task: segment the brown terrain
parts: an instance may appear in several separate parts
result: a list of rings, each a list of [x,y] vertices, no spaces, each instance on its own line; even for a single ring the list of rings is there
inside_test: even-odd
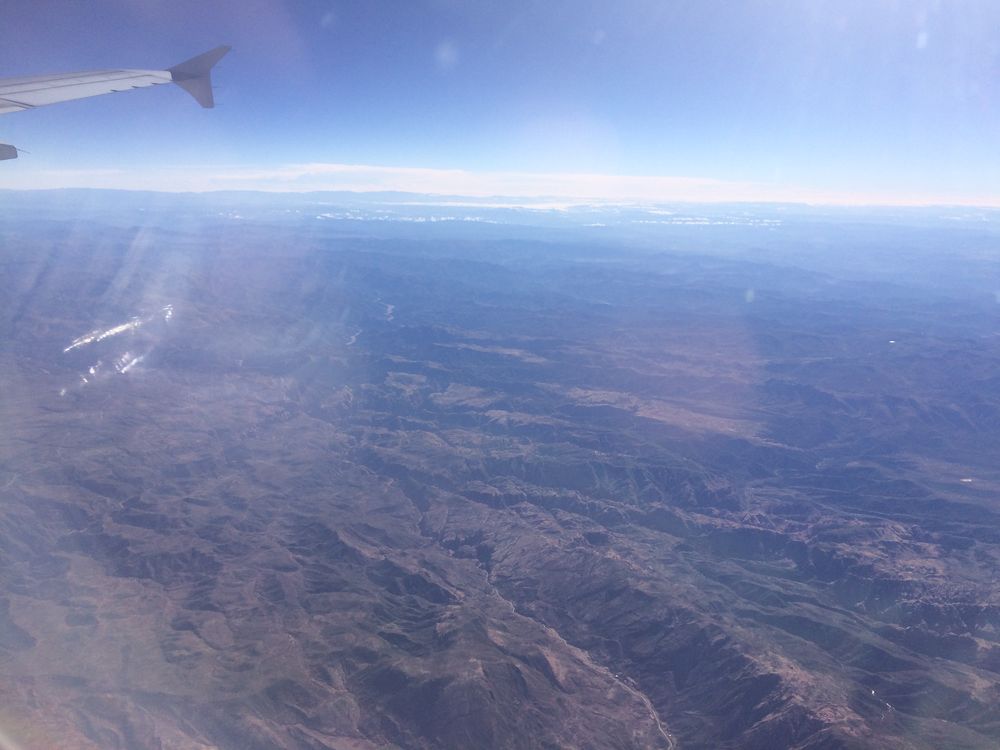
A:
[[[3,224],[0,375],[0,748],[35,749],[384,748],[994,748],[1000,745],[1000,336],[992,297],[932,295],[899,283],[850,284],[827,273],[687,253],[587,255],[570,244],[329,236],[270,226],[233,227],[220,221],[193,228],[42,222]]]

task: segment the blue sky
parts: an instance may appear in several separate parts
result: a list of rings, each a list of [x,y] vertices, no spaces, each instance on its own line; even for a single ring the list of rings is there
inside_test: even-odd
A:
[[[436,192],[559,194],[608,199],[787,200],[872,203],[925,202],[1000,204],[1000,3],[990,0],[769,0],[470,1],[446,0],[7,0],[4,4],[5,42],[0,51],[0,76],[113,67],[163,68],[223,42],[235,47],[216,73],[218,109],[203,112],[180,91],[157,88],[0,117],[0,139],[32,152],[0,167],[0,187],[80,185],[187,189],[242,188],[283,189],[420,189]]]

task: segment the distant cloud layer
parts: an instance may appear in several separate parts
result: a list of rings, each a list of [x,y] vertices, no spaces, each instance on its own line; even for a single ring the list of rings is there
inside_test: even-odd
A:
[[[839,205],[962,205],[1000,206],[997,197],[969,195],[889,195],[876,192],[825,192],[764,183],[741,182],[682,176],[644,176],[589,173],[546,173],[483,171],[326,163],[305,163],[263,168],[233,167],[180,167],[138,171],[107,169],[81,170],[33,170],[20,163],[0,169],[0,189],[98,188],[182,192],[245,190],[272,192],[346,191],[396,191],[440,195],[478,197],[549,198],[572,202],[793,202]]]

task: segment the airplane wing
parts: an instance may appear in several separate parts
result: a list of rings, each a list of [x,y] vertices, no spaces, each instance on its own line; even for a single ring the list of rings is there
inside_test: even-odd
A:
[[[51,104],[169,83],[175,83],[193,96],[203,107],[210,108],[215,105],[210,76],[211,68],[230,50],[230,46],[221,46],[166,70],[105,70],[16,78],[0,79],[0,115],[21,111]],[[0,160],[17,158],[18,150],[12,146],[0,143]]]

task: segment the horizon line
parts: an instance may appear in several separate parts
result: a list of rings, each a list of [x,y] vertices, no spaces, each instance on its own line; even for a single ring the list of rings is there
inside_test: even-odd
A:
[[[26,163],[0,169],[0,191],[113,190],[175,194],[204,194],[228,192],[295,194],[338,192],[362,195],[388,192],[444,198],[487,199],[529,203],[553,201],[571,205],[700,204],[761,204],[869,208],[919,208],[948,207],[1000,209],[1000,196],[964,195],[888,194],[881,191],[842,191],[700,177],[563,172],[479,171],[456,169],[316,162],[264,167],[226,166],[171,166],[139,171],[116,168],[76,169],[32,169]]]
[[[206,196],[226,194],[267,195],[294,195],[305,196],[330,194],[360,196],[394,194],[446,200],[450,203],[427,201],[427,206],[469,206],[517,208],[533,208],[557,206],[568,208],[580,207],[651,206],[784,206],[837,209],[974,209],[1000,212],[1000,201],[996,204],[969,202],[875,202],[866,203],[831,202],[785,199],[710,199],[616,200],[597,198],[573,198],[553,195],[523,196],[497,194],[480,196],[423,192],[395,189],[379,189],[361,190],[326,188],[322,189],[211,188],[207,189],[182,189],[143,187],[99,187],[77,186],[55,187],[0,187],[0,193],[109,192],[141,194],[145,193],[176,196]],[[461,203],[454,199],[464,199]]]

